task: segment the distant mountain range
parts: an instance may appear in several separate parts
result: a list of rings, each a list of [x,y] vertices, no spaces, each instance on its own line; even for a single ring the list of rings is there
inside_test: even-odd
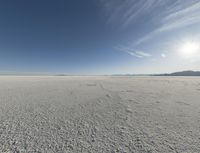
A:
[[[111,76],[200,76],[200,71],[196,71],[186,70],[188,71],[183,71],[170,73],[158,74],[114,74]]]
[[[131,76],[129,77],[134,76],[200,76],[200,71],[196,71],[188,70],[187,71],[183,71],[170,73],[156,74],[120,74],[104,75],[81,75],[65,74],[48,74],[42,73],[44,74],[40,73],[0,73],[0,76],[4,75],[5,77],[5,75],[22,76]]]
[[[152,75],[155,76],[200,76],[200,71],[193,71],[187,70],[189,71],[183,71],[171,73],[166,74],[162,74]]]

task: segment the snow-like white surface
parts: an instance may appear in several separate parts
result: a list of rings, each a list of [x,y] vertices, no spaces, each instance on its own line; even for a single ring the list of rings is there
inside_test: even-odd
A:
[[[200,78],[196,77],[28,77],[0,76],[0,152],[9,152],[66,153],[70,152],[109,153],[127,153],[131,152],[136,153],[200,153]]]

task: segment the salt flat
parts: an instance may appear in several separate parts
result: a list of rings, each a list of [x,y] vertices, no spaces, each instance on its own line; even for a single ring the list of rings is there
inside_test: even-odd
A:
[[[200,78],[196,77],[68,77],[62,76],[58,77],[52,76],[0,76],[0,152],[60,153],[77,152],[92,153],[118,153],[127,153],[131,152],[136,153],[200,153]]]

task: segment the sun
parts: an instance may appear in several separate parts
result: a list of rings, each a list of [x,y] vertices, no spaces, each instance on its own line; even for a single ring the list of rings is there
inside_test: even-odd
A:
[[[182,57],[187,58],[192,58],[196,56],[198,55],[196,54],[200,54],[200,45],[198,43],[194,42],[187,42],[181,45],[180,46],[179,51]]]

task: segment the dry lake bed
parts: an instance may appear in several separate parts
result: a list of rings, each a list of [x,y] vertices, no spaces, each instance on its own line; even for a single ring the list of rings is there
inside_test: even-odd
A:
[[[108,77],[87,77],[55,76],[0,76],[0,152],[13,153],[106,153],[200,153],[200,78],[196,77]]]

